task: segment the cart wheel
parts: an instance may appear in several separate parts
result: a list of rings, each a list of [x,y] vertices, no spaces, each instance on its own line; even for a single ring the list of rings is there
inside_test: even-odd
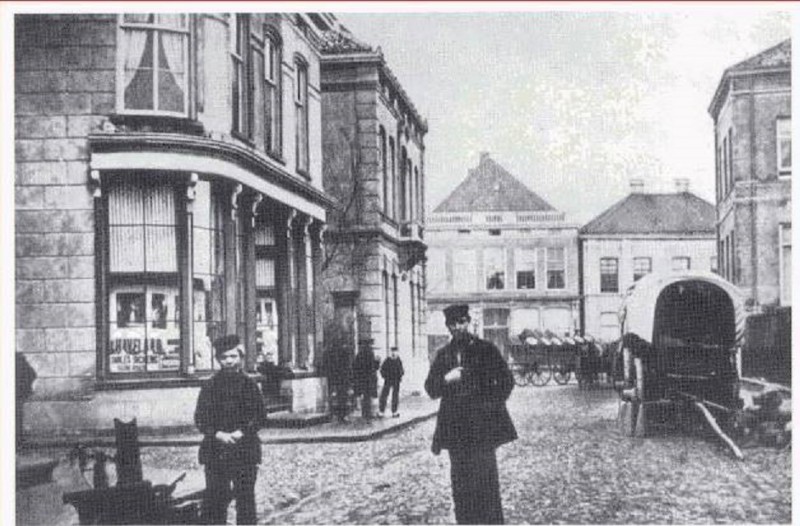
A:
[[[551,371],[536,364],[528,373],[528,379],[530,383],[538,387],[544,386],[550,381],[551,375]]]
[[[512,373],[515,385],[522,387],[528,385],[528,381],[526,372],[521,365],[515,365],[512,370]]]
[[[565,385],[570,381],[571,373],[568,369],[562,366],[558,366],[552,375],[557,384],[561,385]]]

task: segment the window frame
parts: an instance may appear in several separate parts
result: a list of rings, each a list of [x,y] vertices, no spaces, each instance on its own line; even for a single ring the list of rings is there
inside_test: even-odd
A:
[[[254,97],[253,52],[251,42],[251,18],[249,13],[233,13],[232,36],[230,40],[231,74],[231,132],[236,137],[249,143],[253,140],[254,122]],[[234,79],[237,74],[239,75],[239,82],[235,84]],[[246,33],[242,34],[242,29],[246,29]],[[238,98],[239,104],[234,103]]]
[[[193,29],[194,19],[192,14],[183,14],[186,18],[185,26],[181,29],[160,25],[156,21],[158,15],[167,13],[153,13],[154,23],[125,22],[125,16],[133,13],[119,13],[117,17],[116,31],[117,37],[115,72],[116,79],[115,92],[115,99],[116,113],[123,115],[164,116],[183,118],[191,118],[193,109],[192,99],[194,91],[192,82],[195,72],[193,67],[194,47]],[[125,108],[125,55],[127,48],[122,45],[124,32],[137,30],[142,31],[149,31],[153,33],[152,97],[153,109]],[[183,90],[184,98],[184,110],[179,112],[158,109],[159,96],[158,91],[158,80],[160,68],[156,67],[158,55],[158,48],[157,41],[164,32],[184,35],[184,50],[183,54],[184,66],[183,83],[179,85]]]
[[[283,42],[277,31],[270,26],[265,24],[263,30],[264,46],[263,61],[263,77],[262,81],[264,108],[264,149],[267,154],[281,160],[283,156],[283,111],[282,107],[283,95],[282,70],[283,60]]]
[[[646,275],[652,272],[652,258],[648,256],[638,256],[633,258],[633,281],[634,283]],[[645,273],[637,275],[637,262],[642,262],[647,261],[647,270]]]
[[[791,163],[791,141],[792,137],[791,130],[791,117],[782,116],[776,119],[776,164],[778,176],[780,178],[790,178],[792,170]],[[784,167],[782,164],[782,140],[785,140],[788,139],[789,155],[790,162],[788,167]],[[781,125],[785,123],[785,127],[783,130]]]
[[[310,69],[308,61],[297,53],[294,58],[295,76],[294,97],[295,113],[295,163],[297,173],[309,178],[310,170],[310,145],[309,116],[309,79]]]
[[[779,223],[778,228],[779,269],[779,297],[780,305],[785,306],[791,306],[792,300],[791,265],[793,265],[793,261],[790,262],[789,286],[787,292],[786,281],[786,274],[784,270],[784,249],[788,247],[791,258],[792,240],[791,223]],[[788,231],[788,236],[783,235]],[[785,293],[788,292],[788,299]]]
[[[515,280],[516,290],[537,290],[538,251],[534,248],[517,248],[515,251]],[[533,286],[529,287],[520,287],[520,272],[532,273]],[[520,262],[524,260],[523,255],[529,252],[532,256],[532,269],[528,270],[520,270]]]
[[[686,271],[691,270],[691,257],[687,256],[673,256],[671,259],[671,270],[674,272]],[[676,268],[676,263],[679,261],[686,261],[686,265],[685,268]]]
[[[506,290],[507,258],[507,254],[504,247],[487,247],[484,249],[483,260],[483,288],[487,291],[502,291]],[[500,254],[500,279],[501,281],[497,287],[491,287],[490,282],[499,272],[495,272],[490,275],[487,263],[488,259],[486,254]]]
[[[619,277],[619,257],[601,257],[599,261],[600,280],[599,284],[601,293],[619,293],[620,288]],[[608,282],[609,276],[613,277],[613,289],[607,288],[609,284]],[[613,273],[609,272],[610,266],[613,263]]]
[[[565,290],[567,287],[567,260],[568,254],[567,247],[561,246],[555,247],[545,247],[545,277],[546,281],[545,284],[546,290]],[[557,249],[562,251],[563,256],[562,263],[562,267],[559,269],[551,268],[551,260],[549,252],[551,250],[557,250]],[[555,272],[560,271],[562,272],[562,278],[563,282],[561,287],[550,287],[550,273],[551,271]]]

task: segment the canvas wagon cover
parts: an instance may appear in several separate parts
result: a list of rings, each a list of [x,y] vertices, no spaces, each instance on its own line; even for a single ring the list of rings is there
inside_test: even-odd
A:
[[[620,311],[623,333],[633,333],[651,344],[652,342],[657,302],[662,291],[670,285],[681,282],[705,282],[715,285],[727,294],[732,302],[735,315],[736,342],[741,342],[744,334],[746,315],[744,309],[744,298],[739,288],[723,278],[711,272],[695,271],[680,271],[667,273],[651,273],[641,278],[632,286],[628,289]]]

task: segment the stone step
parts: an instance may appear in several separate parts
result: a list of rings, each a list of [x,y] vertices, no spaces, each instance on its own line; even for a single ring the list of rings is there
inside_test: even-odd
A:
[[[267,419],[265,427],[270,428],[303,428],[325,423],[331,421],[331,415],[327,413],[300,413],[287,410],[283,410],[270,413]]]

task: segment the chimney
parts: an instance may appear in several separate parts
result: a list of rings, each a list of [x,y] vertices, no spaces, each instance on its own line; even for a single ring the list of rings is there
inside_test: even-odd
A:
[[[680,193],[689,192],[689,185],[690,183],[688,178],[675,178],[674,180],[676,193]]]
[[[644,189],[644,180],[640,178],[633,178],[629,180],[630,188],[630,193],[643,193]]]
[[[489,152],[480,152],[480,163],[482,163],[488,159],[490,154]]]

